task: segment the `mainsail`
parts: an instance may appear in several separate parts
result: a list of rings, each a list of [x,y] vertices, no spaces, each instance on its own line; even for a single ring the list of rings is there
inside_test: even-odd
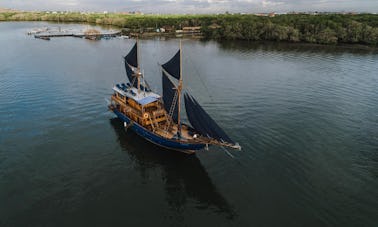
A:
[[[199,133],[203,135],[217,140],[221,142],[227,142],[232,144],[236,143],[230,139],[227,135],[209,115],[205,111],[194,98],[194,97],[187,93],[186,92],[184,96],[185,102],[185,106],[188,118],[188,119],[191,124]]]
[[[182,85],[180,56],[181,47],[180,49],[173,58],[172,58],[166,63],[162,65],[163,70],[162,74],[163,94],[163,98],[165,110],[171,115],[173,120],[178,124],[178,134],[179,136],[181,124],[180,121],[180,97]],[[233,147],[239,146],[233,142],[230,138],[210,116],[206,112],[190,94],[185,93],[184,97],[185,101],[185,106],[189,122],[201,135],[210,139],[216,140],[222,144]],[[170,78],[172,77],[179,80],[177,86],[174,85]]]
[[[168,77],[164,71],[162,73],[163,97],[164,107],[169,114],[172,114],[172,118],[175,123],[179,122],[178,121],[178,109],[177,94],[177,90],[175,86]]]
[[[135,73],[133,68],[137,68],[138,66],[137,47],[137,43],[135,43],[135,44],[128,54],[124,57],[126,72],[128,78],[133,87],[137,87],[137,81],[135,76],[133,76]]]
[[[181,81],[180,74],[181,74],[180,69],[180,49],[169,61],[162,65],[162,77],[163,93],[163,97],[164,107],[169,114],[172,118],[175,123],[179,123],[179,108],[180,102],[179,98],[180,98],[178,87],[173,84],[169,76],[173,77]]]
[[[170,59],[167,63],[163,64],[162,67],[168,74],[177,79],[180,80],[180,49],[175,55],[174,57]]]

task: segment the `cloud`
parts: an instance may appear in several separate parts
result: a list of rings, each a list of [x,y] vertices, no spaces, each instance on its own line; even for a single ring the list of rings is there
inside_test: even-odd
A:
[[[75,6],[79,5],[79,2],[76,0],[62,0],[64,1],[60,1],[59,4],[62,5],[71,6]]]
[[[231,12],[244,12],[248,13],[261,12],[277,12],[300,11],[351,11],[378,12],[378,1],[376,0],[310,0],[27,0],[1,0],[0,7],[13,8],[25,10],[69,10],[108,11],[142,11],[148,13],[215,13],[228,11]]]
[[[273,7],[284,4],[284,2],[279,2],[269,1],[263,0],[262,3],[262,7]]]

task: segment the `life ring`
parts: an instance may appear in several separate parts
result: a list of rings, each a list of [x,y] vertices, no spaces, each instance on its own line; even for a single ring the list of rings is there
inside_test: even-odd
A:
[[[149,116],[149,114],[148,113],[144,113],[143,117],[146,118],[150,117]]]

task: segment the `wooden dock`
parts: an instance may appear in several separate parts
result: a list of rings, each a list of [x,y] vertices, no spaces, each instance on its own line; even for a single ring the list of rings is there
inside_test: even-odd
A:
[[[34,35],[35,38],[44,39],[48,38],[63,37],[73,37],[82,38],[89,37],[93,37],[101,39],[102,38],[115,37],[121,35],[121,31],[117,31],[113,32],[105,33],[94,34],[90,34],[90,35],[82,33],[75,33],[59,32],[44,34],[38,34]]]

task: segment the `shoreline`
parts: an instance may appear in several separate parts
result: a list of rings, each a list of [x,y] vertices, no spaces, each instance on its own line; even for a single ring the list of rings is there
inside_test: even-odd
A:
[[[378,15],[374,14],[358,14],[354,15],[334,14],[315,15],[305,14],[293,14],[277,15],[273,17],[267,16],[258,16],[249,14],[245,15],[238,14],[200,15],[142,15],[106,14],[94,13],[90,14],[74,13],[60,13],[54,14],[43,12],[0,12],[0,22],[12,22],[27,21],[42,22],[87,24],[101,26],[107,26],[121,29],[123,35],[134,37],[146,38],[153,37],[174,37],[191,35],[198,39],[213,40],[221,41],[230,40],[265,41],[295,43],[304,43],[328,45],[332,46],[339,45],[351,45],[375,47],[378,45]]]

